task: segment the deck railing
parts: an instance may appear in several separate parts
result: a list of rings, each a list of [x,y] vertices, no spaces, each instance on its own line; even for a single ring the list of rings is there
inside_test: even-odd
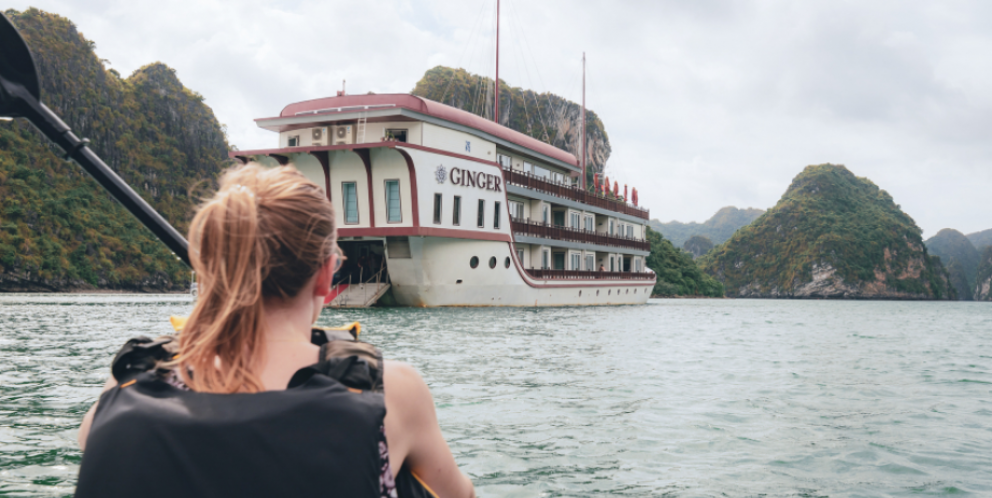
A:
[[[513,233],[557,240],[562,240],[595,244],[599,245],[632,249],[650,251],[650,243],[646,240],[606,234],[598,232],[571,228],[527,220],[511,218],[511,229]]]
[[[622,201],[607,198],[584,190],[576,186],[565,185],[551,182],[544,178],[525,172],[508,169],[503,169],[503,176],[506,184],[515,185],[536,190],[552,195],[572,200],[589,205],[649,220],[649,211],[626,203]]]
[[[546,269],[526,269],[527,273],[532,277],[538,279],[589,280],[655,280],[655,274],[650,272],[620,272],[557,270]]]

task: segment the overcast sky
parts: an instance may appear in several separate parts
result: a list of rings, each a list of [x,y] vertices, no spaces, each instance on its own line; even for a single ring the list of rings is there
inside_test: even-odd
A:
[[[805,165],[829,162],[843,164],[887,190],[930,236],[946,226],[968,233],[992,227],[992,1],[757,1],[735,0],[650,1],[502,0],[501,78],[511,85],[552,92],[577,101],[581,98],[581,53],[588,54],[587,103],[604,121],[614,150],[606,174],[638,188],[654,219],[703,222],[722,206],[771,207]],[[185,85],[203,95],[239,149],[275,147],[277,135],[254,127],[253,118],[275,116],[287,103],[332,95],[346,78],[348,93],[409,92],[426,70],[441,63],[492,76],[494,0],[260,1],[185,0],[150,2],[127,0],[12,0],[11,7],[21,10],[33,6],[69,17],[96,46],[98,55],[125,76],[148,62],[161,61],[174,68]]]

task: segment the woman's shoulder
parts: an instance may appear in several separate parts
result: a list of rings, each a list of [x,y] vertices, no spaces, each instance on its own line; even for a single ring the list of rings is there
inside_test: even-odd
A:
[[[427,384],[416,368],[404,362],[393,360],[384,360],[383,377],[387,406],[387,410],[394,412],[398,409],[403,415],[403,425],[409,427],[431,422],[435,419],[433,398]]]

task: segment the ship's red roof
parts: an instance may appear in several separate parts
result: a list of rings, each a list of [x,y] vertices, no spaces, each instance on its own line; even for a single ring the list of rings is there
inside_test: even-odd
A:
[[[578,166],[578,161],[573,155],[556,147],[468,112],[438,102],[407,94],[371,94],[369,95],[351,95],[323,98],[289,104],[281,112],[279,118],[294,117],[301,113],[355,106],[370,106],[389,105],[410,110],[478,130],[574,166]],[[255,121],[264,121],[277,118],[262,118]]]

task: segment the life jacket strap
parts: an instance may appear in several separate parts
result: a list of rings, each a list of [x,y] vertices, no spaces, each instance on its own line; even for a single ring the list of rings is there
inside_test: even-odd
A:
[[[178,345],[175,341],[173,336],[162,336],[154,340],[145,336],[139,336],[129,340],[116,354],[112,364],[112,374],[116,381],[121,384],[143,373],[157,369],[161,364],[171,360],[178,352]]]

